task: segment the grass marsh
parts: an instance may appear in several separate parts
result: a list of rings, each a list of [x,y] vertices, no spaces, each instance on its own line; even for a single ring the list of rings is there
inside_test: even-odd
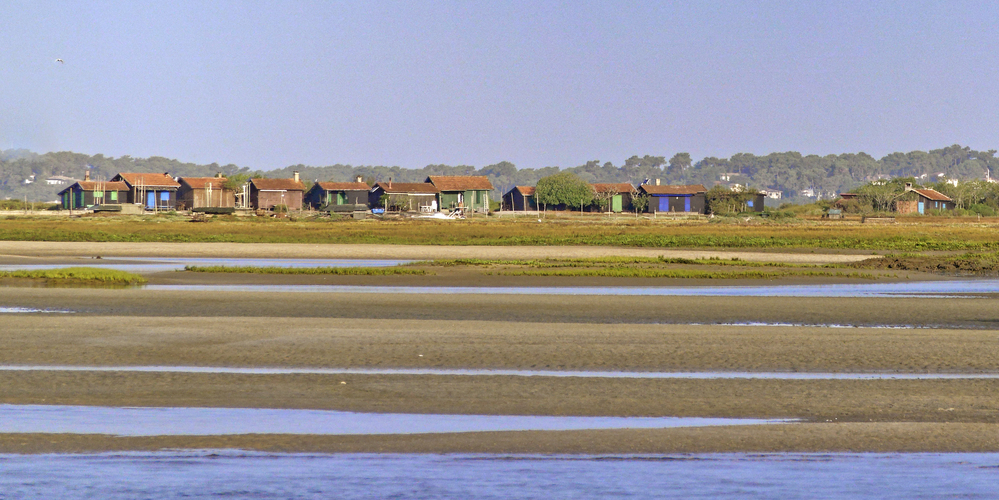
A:
[[[67,267],[69,268],[37,270],[0,271],[0,278],[14,278],[79,281],[112,284],[135,284],[144,283],[148,281],[142,276],[124,271],[83,267]]]
[[[132,242],[206,242],[340,244],[387,244],[527,246],[555,246],[578,245],[660,248],[841,249],[904,252],[951,250],[976,251],[999,251],[999,240],[995,237],[998,226],[994,223],[952,222],[942,223],[907,223],[891,225],[837,224],[807,221],[776,225],[726,225],[685,222],[659,222],[640,219],[632,221],[577,221],[541,222],[487,218],[463,221],[356,221],[300,220],[275,222],[261,218],[221,218],[209,224],[193,224],[167,216],[153,217],[114,217],[63,219],[21,217],[0,219],[0,240],[29,241]]]
[[[429,274],[427,270],[401,267],[376,268],[372,267],[327,267],[305,268],[269,267],[247,266],[190,266],[185,266],[185,271],[208,273],[228,273],[261,274],[306,275],[368,276],[411,275],[425,275]]]

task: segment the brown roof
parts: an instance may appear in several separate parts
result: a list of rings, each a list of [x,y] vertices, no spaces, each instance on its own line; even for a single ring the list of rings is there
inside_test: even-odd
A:
[[[931,189],[913,189],[913,191],[932,201],[942,201],[951,202],[952,199],[941,193],[935,190]]]
[[[856,199],[859,195],[856,193],[840,193],[840,197],[845,200],[849,200]]]
[[[180,183],[188,185],[191,189],[205,189],[207,185],[211,185],[212,189],[222,189],[223,185],[226,182],[227,178],[211,177],[181,177],[179,180]]]
[[[534,195],[535,189],[535,187],[527,186],[516,186],[514,189],[518,190],[521,194],[526,196],[530,196]]]
[[[362,182],[319,182],[315,184],[322,189],[328,191],[367,191],[371,188],[366,183]]]
[[[706,192],[708,190],[702,185],[650,185],[646,184],[639,187],[649,194],[674,195],[684,195],[702,193]]]
[[[250,182],[257,190],[276,191],[304,191],[304,183],[288,178],[273,179],[265,178],[255,178],[250,180]]]
[[[93,181],[76,181],[74,184],[60,192],[60,193],[70,190],[74,185],[79,185],[82,191],[96,191],[98,187],[98,184],[103,184],[103,191],[129,191],[128,185],[124,182],[119,181],[111,182],[104,182],[100,183]]]
[[[633,193],[635,190],[634,186],[629,183],[600,183],[591,185],[595,193]]]
[[[119,173],[115,178],[120,178],[126,182],[132,187],[141,185],[147,187],[173,187],[175,188],[181,186],[171,177],[165,173]]]
[[[387,193],[402,193],[425,194],[438,194],[440,191],[433,185],[429,183],[401,183],[395,182],[391,183],[383,182],[377,182],[374,187],[379,187]]]
[[[426,182],[431,183],[441,191],[489,190],[494,188],[486,176],[429,176]]]

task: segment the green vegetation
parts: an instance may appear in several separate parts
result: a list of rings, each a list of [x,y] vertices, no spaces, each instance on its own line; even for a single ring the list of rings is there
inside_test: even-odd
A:
[[[324,220],[275,221],[269,218],[219,218],[211,224],[190,224],[187,217],[162,216],[142,217],[100,217],[76,219],[26,218],[0,218],[0,240],[33,241],[134,242],[229,242],[244,243],[357,244],[494,245],[560,246],[572,245],[662,248],[845,249],[900,252],[955,250],[971,252],[999,251],[996,223],[980,224],[976,222],[937,224],[851,225],[802,222],[787,224],[743,224],[721,225],[692,222],[666,223],[635,219],[606,223],[578,223],[571,220],[540,223],[486,218],[460,222],[417,221],[343,222]]]
[[[395,267],[378,268],[368,267],[328,267],[306,268],[266,267],[242,266],[185,266],[185,271],[208,273],[229,273],[262,274],[305,275],[369,276],[404,275],[424,275],[429,274],[426,270]]]
[[[146,283],[146,279],[139,275],[123,271],[81,267],[60,268],[62,269],[38,270],[0,271],[0,278],[19,278],[61,280],[84,281],[114,284],[133,284]]]
[[[561,205],[579,210],[593,202],[594,194],[590,184],[572,172],[561,172],[556,174],[538,179],[535,191],[535,198],[538,204],[543,207]]]
[[[596,269],[551,269],[500,271],[495,274],[506,276],[583,277],[659,278],[714,279],[772,279],[792,277],[827,277],[859,279],[878,279],[877,275],[867,273],[851,272],[811,271],[804,270],[770,271],[747,270],[743,271],[715,271],[680,269],[659,269],[620,267],[611,267]]]
[[[609,257],[587,258],[551,259],[517,260],[459,259],[443,259],[431,261],[420,261],[407,264],[413,266],[439,266],[443,267],[462,266],[489,266],[500,265],[523,266],[538,268],[568,268],[591,267],[598,265],[663,264],[756,267],[813,267],[834,268],[847,267],[840,264],[827,264],[823,265],[744,261],[737,258],[727,259],[712,258],[704,259],[669,258],[661,256],[659,257]]]

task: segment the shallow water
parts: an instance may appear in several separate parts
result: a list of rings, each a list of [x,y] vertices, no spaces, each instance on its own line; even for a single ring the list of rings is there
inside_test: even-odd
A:
[[[994,498],[999,474],[999,454],[966,453],[954,454],[738,454],[571,456],[506,455],[324,454],[277,454],[203,450],[182,452],[28,455],[0,455],[0,498],[100,498],[104,499],[233,498],[280,499],[379,498],[412,499],[462,498],[587,499],[606,498],[639,499],[653,498],[832,499]]]
[[[362,293],[387,294],[464,294],[567,295],[629,296],[778,296],[801,297],[830,297],[975,298],[977,294],[999,293],[999,280],[993,279],[918,282],[811,285],[683,287],[443,287],[387,286],[305,285],[148,285],[142,288],[149,290],[247,292]]]
[[[258,267],[307,268],[332,267],[392,267],[413,261],[407,260],[365,259],[275,259],[253,258],[173,258],[157,257],[153,258],[125,257],[107,257],[100,259],[86,259],[70,265],[62,264],[58,265],[48,264],[26,265],[1,265],[0,271],[35,270],[57,269],[69,267],[90,267],[125,271],[137,273],[148,273],[183,270],[187,266],[216,266],[239,267],[245,266]]]
[[[74,311],[64,310],[40,309],[35,308],[15,307],[0,307],[0,314],[17,314],[40,313],[71,313]]]
[[[3,433],[49,433],[104,434],[124,436],[266,434],[315,434],[330,435],[438,433],[539,430],[545,431],[603,429],[692,427],[734,425],[753,425],[788,422],[781,420],[682,417],[595,417],[413,414],[367,413],[299,409],[106,407],[54,405],[18,405],[0,404],[0,418]]]
[[[985,379],[999,379],[999,373],[843,373],[807,372],[658,372],[559,370],[476,369],[410,368],[306,368],[215,367],[205,366],[77,366],[55,365],[0,365],[0,371],[134,372],[149,373],[191,373],[276,375],[291,374],[346,375],[407,375],[450,376],[498,376],[638,379],[765,379],[788,380],[896,380]]]

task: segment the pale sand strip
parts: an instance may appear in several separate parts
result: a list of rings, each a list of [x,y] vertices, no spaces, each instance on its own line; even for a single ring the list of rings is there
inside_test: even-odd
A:
[[[70,257],[117,256],[146,257],[271,258],[374,259],[407,259],[418,260],[468,258],[493,259],[584,258],[611,256],[646,257],[742,259],[748,261],[820,264],[855,262],[873,257],[872,255],[812,253],[767,252],[721,250],[697,250],[580,246],[442,246],[420,245],[344,244],[203,243],[64,242],[46,242],[0,241],[0,256],[15,257]]]
[[[927,423],[851,423],[689,428],[654,430],[618,430],[543,432],[491,432],[485,433],[349,436],[270,435],[222,436],[116,437],[102,435],[0,434],[0,453],[81,453],[111,451],[144,451],[190,449],[238,449],[271,452],[358,453],[616,454],[650,454],[748,452],[999,452],[999,424]]]

